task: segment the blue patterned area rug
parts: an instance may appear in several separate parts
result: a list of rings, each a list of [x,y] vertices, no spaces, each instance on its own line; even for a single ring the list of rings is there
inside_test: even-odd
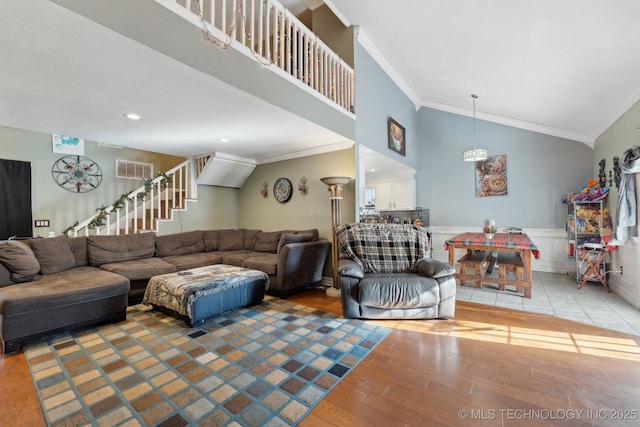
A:
[[[50,426],[94,425],[98,426],[137,425],[170,426],[288,426],[297,424],[353,368],[390,333],[389,329],[267,296],[262,304],[229,312],[189,328],[182,321],[140,305],[129,307],[126,321],[57,335],[26,345],[24,351],[46,420]]]

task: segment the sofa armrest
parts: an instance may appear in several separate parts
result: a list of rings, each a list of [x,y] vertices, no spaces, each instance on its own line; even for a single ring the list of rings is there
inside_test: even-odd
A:
[[[417,266],[417,270],[420,275],[436,279],[448,276],[454,275],[456,271],[454,267],[449,264],[445,262],[440,261],[431,259],[426,259],[420,261]]]
[[[353,261],[348,259],[338,259],[337,271],[339,276],[347,276],[356,278],[360,279],[364,278],[364,271],[360,265]]]
[[[331,248],[331,242],[325,239],[308,242],[292,243],[284,245],[278,255],[278,263],[276,276],[276,283],[271,282],[270,289],[281,292],[290,290],[321,281],[323,270]]]
[[[11,274],[9,270],[1,263],[0,264],[0,287],[6,286],[16,283],[11,280]]]

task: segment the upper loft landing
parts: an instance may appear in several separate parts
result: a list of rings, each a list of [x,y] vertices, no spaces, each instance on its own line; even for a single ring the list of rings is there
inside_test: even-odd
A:
[[[135,0],[86,1],[82,0],[50,0],[55,3],[147,47],[233,87],[342,136],[347,140],[355,140],[355,79],[354,70],[283,6],[275,0]]]
[[[354,70],[347,64],[298,19],[281,4],[274,0],[157,0],[162,4],[202,29],[204,40],[222,49],[234,48],[255,59],[260,66],[275,67],[346,111],[354,113]],[[175,8],[176,3],[190,13],[184,15],[181,10]]]

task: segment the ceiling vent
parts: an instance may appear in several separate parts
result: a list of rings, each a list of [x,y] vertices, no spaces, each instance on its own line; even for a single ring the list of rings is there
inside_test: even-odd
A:
[[[208,159],[198,176],[198,184],[237,188],[241,188],[256,166],[256,162],[251,159],[242,158],[220,153],[213,153]]]
[[[153,164],[116,159],[116,177],[120,178],[139,179],[153,179]]]

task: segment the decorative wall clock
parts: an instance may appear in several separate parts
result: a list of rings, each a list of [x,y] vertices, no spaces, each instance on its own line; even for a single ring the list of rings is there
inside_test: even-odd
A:
[[[292,184],[290,180],[286,178],[279,178],[275,181],[273,190],[275,199],[281,203],[285,203],[290,200],[293,190]]]
[[[98,164],[89,158],[84,156],[77,155],[60,157],[53,165],[52,170],[53,178],[59,186],[71,192],[82,193],[90,191],[98,187],[102,180],[102,172]]]

